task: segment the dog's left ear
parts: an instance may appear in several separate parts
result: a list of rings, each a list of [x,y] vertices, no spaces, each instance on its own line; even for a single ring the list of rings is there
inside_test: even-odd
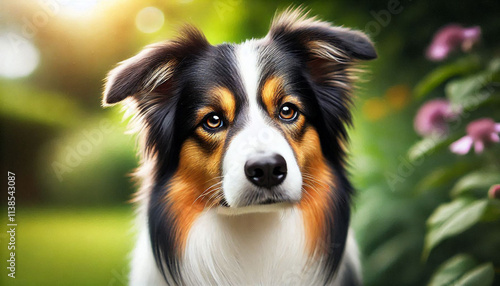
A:
[[[167,85],[179,70],[179,64],[207,49],[210,45],[203,34],[198,30],[191,26],[185,26],[176,39],[148,46],[137,55],[122,62],[108,74],[103,95],[103,106],[108,106],[119,102],[129,97],[136,99],[136,100],[143,99],[147,100],[147,95],[158,89],[162,86]],[[165,93],[164,97],[169,97]]]
[[[314,18],[308,18],[306,13],[299,9],[297,10],[288,10],[276,17],[272,24],[268,35],[268,39],[284,46],[286,50],[294,53],[301,52],[307,57],[306,60],[313,73],[319,75],[326,73],[330,73],[332,68],[337,69],[342,66],[350,64],[360,60],[371,60],[377,58],[377,54],[373,44],[370,40],[364,33],[346,28],[332,26],[331,23],[319,21]]]

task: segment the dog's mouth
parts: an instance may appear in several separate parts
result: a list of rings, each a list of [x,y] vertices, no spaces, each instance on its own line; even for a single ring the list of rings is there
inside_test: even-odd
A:
[[[276,195],[271,197],[265,196],[254,196],[251,198],[245,199],[243,204],[241,206],[233,207],[229,205],[225,199],[221,200],[218,208],[217,209],[217,213],[225,215],[236,215],[252,213],[258,213],[275,212],[283,210],[283,209],[292,207],[296,202],[285,196],[281,195]]]
[[[240,207],[219,206],[216,210],[218,214],[223,215],[231,216],[248,214],[255,213],[267,213],[276,212],[291,208],[295,205],[291,202],[277,202],[275,203],[271,203],[255,205],[251,205]]]
[[[273,198],[269,198],[264,200],[259,203],[261,205],[267,205],[279,203],[285,202],[287,200],[278,200]]]
[[[229,208],[230,207],[225,198],[222,198],[219,204],[220,204],[220,207],[225,207]]]
[[[286,195],[279,193],[269,194],[271,193],[262,193],[260,194],[251,194],[243,198],[240,203],[237,207],[245,207],[261,205],[269,205],[283,203],[293,203],[293,201]],[[235,206],[230,206],[224,197],[219,202],[220,207],[231,207],[235,208]]]

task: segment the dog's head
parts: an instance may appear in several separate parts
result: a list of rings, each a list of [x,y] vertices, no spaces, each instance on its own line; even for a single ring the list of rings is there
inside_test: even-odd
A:
[[[298,11],[281,14],[273,23],[269,33],[265,38],[237,44],[210,45],[199,31],[191,27],[185,28],[178,39],[150,46],[134,57],[123,62],[109,74],[104,94],[104,106],[126,100],[134,105],[142,130],[145,160],[153,162],[152,176],[155,183],[150,194],[150,216],[161,215],[167,218],[176,229],[172,239],[181,247],[189,228],[197,213],[212,207],[235,209],[283,203],[298,205],[302,209],[311,237],[327,236],[325,224],[331,219],[329,213],[344,208],[336,205],[348,202],[350,189],[343,170],[346,127],[351,121],[350,111],[353,64],[361,60],[375,59],[376,53],[370,40],[360,32],[338,27],[303,16]],[[152,226],[152,231],[160,231],[161,225]]]

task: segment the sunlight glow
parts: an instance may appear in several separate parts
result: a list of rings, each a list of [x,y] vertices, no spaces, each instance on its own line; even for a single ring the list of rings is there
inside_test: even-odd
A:
[[[36,47],[28,40],[15,33],[11,32],[0,35],[0,58],[0,76],[7,78],[21,78],[30,75],[35,70],[39,63],[39,53]]]
[[[162,11],[155,7],[146,7],[139,11],[136,17],[136,25],[137,29],[144,33],[153,33],[159,30],[163,26],[164,22],[164,15]]]
[[[67,14],[80,15],[86,14],[96,7],[98,3],[103,1],[97,0],[61,0],[57,2],[61,5],[61,7]]]

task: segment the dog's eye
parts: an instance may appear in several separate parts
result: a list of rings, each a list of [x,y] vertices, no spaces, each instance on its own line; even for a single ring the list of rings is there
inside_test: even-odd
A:
[[[284,103],[280,108],[279,116],[281,120],[286,121],[288,122],[293,121],[297,118],[298,114],[298,111],[296,106],[290,103]]]
[[[204,128],[210,131],[220,128],[223,126],[223,122],[222,117],[218,114],[214,112],[213,112],[204,117],[203,124]]]

